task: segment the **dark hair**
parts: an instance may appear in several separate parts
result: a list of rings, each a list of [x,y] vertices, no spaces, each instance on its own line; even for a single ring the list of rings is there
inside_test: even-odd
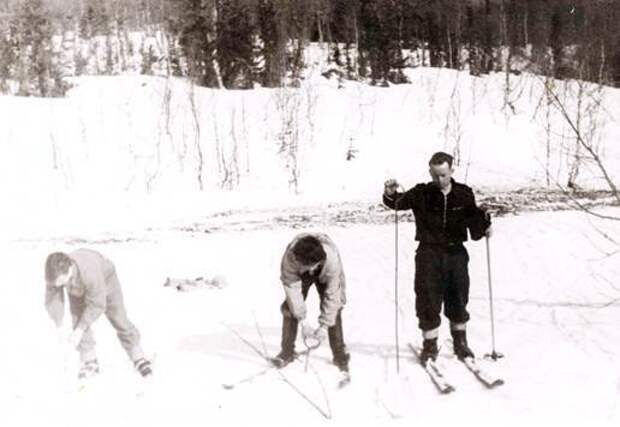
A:
[[[304,236],[296,242],[293,248],[293,253],[297,261],[304,265],[311,265],[322,261],[326,259],[326,254],[320,241],[315,236]]]
[[[444,163],[445,162],[447,162],[450,168],[452,167],[453,163],[453,156],[444,152],[435,152],[429,161],[429,166],[436,165],[440,165]]]
[[[67,273],[72,263],[71,259],[64,253],[60,252],[51,253],[47,258],[45,265],[45,278],[47,282],[53,282],[59,276]]]

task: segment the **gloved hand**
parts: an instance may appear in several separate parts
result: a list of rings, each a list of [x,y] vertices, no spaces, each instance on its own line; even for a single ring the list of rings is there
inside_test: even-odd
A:
[[[314,332],[314,328],[307,322],[302,320],[301,324],[301,328],[302,336],[304,340],[313,338]]]
[[[389,179],[385,181],[384,186],[384,194],[388,196],[390,196],[394,195],[400,185],[397,180],[393,179]]]
[[[316,330],[310,325],[303,320],[301,324],[303,340],[306,347],[310,350],[316,349],[320,346],[321,342],[316,335]]]
[[[492,225],[489,225],[485,232],[485,236],[488,238],[492,237],[493,233],[493,230]]]
[[[314,331],[314,337],[319,343],[319,344],[326,340],[328,336],[328,329],[327,327],[322,325]]]

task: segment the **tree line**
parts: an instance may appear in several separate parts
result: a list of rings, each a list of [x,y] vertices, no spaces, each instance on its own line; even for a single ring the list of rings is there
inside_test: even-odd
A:
[[[304,54],[310,43],[320,43],[328,49],[330,66],[341,78],[365,81],[376,86],[406,82],[405,68],[412,65],[411,57],[416,56],[418,65],[466,70],[475,75],[498,71],[520,72],[525,70],[562,79],[574,78],[620,87],[620,0],[231,0],[1,0],[0,5],[0,91],[6,92],[11,81],[22,95],[61,96],[68,88],[62,68],[62,48],[55,47],[53,40],[70,31],[78,40],[107,39],[131,32],[158,33],[166,41],[164,51],[143,51],[141,73],[153,73],[153,64],[165,62],[165,74],[189,77],[199,85],[217,88],[279,87],[298,83],[303,76]],[[97,69],[95,73],[114,74],[124,69],[115,65],[116,57],[109,55],[108,66]],[[79,57],[70,72],[74,75],[90,73],[83,64],[88,58]]]

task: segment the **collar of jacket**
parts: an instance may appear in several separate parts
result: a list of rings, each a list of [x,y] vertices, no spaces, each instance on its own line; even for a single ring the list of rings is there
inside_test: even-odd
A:
[[[426,184],[427,188],[431,191],[435,191],[441,193],[441,189],[432,181]],[[453,179],[455,178],[451,178],[451,190],[448,194],[454,193],[453,192],[458,189],[459,184]]]

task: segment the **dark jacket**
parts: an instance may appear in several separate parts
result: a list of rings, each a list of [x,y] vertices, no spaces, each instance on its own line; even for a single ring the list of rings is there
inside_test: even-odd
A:
[[[404,193],[397,192],[390,197],[384,194],[383,203],[392,209],[403,210],[411,209],[414,214],[416,225],[416,234],[415,239],[425,244],[432,244],[449,245],[458,244],[467,240],[467,229],[469,229],[472,240],[478,240],[483,237],[490,224],[490,220],[483,210],[477,207],[472,189],[466,185],[452,181],[452,188],[449,194],[444,195],[438,187],[432,183],[420,184]]]

